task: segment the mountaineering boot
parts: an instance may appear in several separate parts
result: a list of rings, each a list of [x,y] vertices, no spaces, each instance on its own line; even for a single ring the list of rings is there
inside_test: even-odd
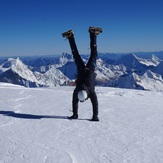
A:
[[[98,116],[93,116],[91,120],[92,121],[99,121],[99,120]]]
[[[93,27],[89,27],[89,31],[90,33],[94,33],[96,35],[100,34],[101,32],[102,34],[103,29],[98,27],[97,28]]]
[[[73,114],[72,116],[68,117],[68,119],[78,119],[78,114]]]
[[[67,32],[62,33],[62,36],[66,38],[67,39],[71,37],[72,35],[73,37],[74,32],[72,30],[68,30]]]

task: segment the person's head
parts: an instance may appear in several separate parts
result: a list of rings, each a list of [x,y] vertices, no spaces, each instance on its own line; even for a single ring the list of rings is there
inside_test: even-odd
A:
[[[82,90],[78,92],[78,98],[80,102],[83,102],[88,99],[88,95],[86,91],[84,90]]]

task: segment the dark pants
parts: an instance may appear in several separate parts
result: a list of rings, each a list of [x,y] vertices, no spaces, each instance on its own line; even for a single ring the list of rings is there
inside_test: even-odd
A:
[[[94,73],[95,69],[96,62],[97,56],[97,50],[96,39],[96,35],[92,33],[90,33],[90,44],[91,52],[90,57],[87,64],[85,65],[79,54],[75,41],[74,36],[70,37],[69,40],[70,45],[73,56],[74,59],[77,67],[78,74],[82,74],[80,73],[83,72],[83,69],[88,68],[90,71],[90,73]],[[79,101],[77,95],[78,93],[82,88],[84,86],[87,92],[92,104],[93,110],[93,117],[99,116],[98,115],[98,103],[97,96],[95,92],[94,84],[90,85],[91,86],[84,85],[84,83],[80,84],[77,84],[77,85],[73,93],[73,97],[72,102],[73,113],[74,115],[78,114],[78,103]],[[94,83],[94,81],[90,81],[90,83]],[[95,80],[93,79],[88,79],[91,80]]]

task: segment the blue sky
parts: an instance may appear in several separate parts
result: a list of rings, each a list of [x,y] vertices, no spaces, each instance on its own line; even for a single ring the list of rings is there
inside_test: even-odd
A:
[[[113,53],[120,52],[151,51],[159,51],[163,50],[163,0],[79,0],[23,0],[0,0],[0,56],[17,56],[32,55],[30,56],[41,55],[61,54],[65,52],[71,53],[68,42],[62,38],[61,33],[70,29],[74,30],[76,42],[80,53],[82,54],[89,53],[89,35],[88,30],[89,26],[102,27],[104,31],[101,35],[98,36],[98,51],[104,53],[109,52]]]

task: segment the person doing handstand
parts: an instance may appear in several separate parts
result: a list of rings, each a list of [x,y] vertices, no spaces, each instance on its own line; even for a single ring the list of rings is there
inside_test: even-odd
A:
[[[102,33],[102,28],[99,28],[89,27],[90,39],[90,48],[91,50],[89,59],[86,65],[84,63],[80,56],[75,42],[74,33],[72,30],[62,33],[62,36],[68,39],[75,63],[77,68],[77,72],[76,87],[74,90],[72,100],[72,107],[73,115],[67,118],[72,119],[77,119],[78,117],[78,101],[83,102],[89,98],[91,98],[90,99],[92,103],[93,111],[92,121],[99,121],[98,114],[98,101],[97,96],[95,90],[95,78],[96,76],[95,71],[97,55],[97,49],[96,38],[98,34]]]

